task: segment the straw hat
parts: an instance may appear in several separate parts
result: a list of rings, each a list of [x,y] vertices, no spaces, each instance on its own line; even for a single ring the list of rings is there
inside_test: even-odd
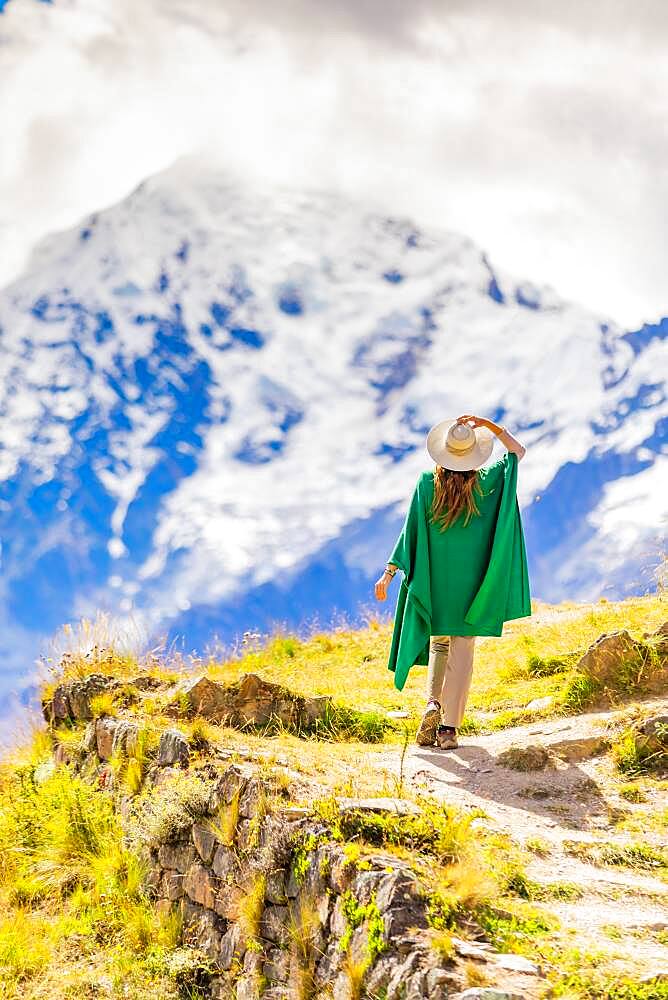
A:
[[[448,418],[433,426],[427,436],[426,443],[427,451],[436,464],[453,471],[467,471],[479,468],[487,461],[493,449],[494,443],[494,435],[488,428],[481,426],[473,428],[465,423],[457,423],[456,418]]]

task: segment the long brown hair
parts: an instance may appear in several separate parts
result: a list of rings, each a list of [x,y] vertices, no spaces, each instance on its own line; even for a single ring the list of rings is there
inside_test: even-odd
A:
[[[431,510],[431,522],[439,525],[441,531],[446,530],[456,519],[462,511],[466,511],[464,526],[466,526],[473,515],[479,515],[480,512],[475,503],[474,490],[482,494],[478,476],[478,470],[460,471],[449,470],[437,464],[433,470],[434,492]]]

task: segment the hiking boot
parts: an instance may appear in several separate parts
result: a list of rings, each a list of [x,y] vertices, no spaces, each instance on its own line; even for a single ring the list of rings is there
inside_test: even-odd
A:
[[[425,710],[416,735],[415,742],[420,746],[434,746],[436,736],[437,728],[440,722],[440,703],[435,700],[431,700],[428,704]]]
[[[453,749],[458,747],[457,733],[455,727],[450,727],[443,725],[438,725],[436,735],[436,744],[439,749]]]

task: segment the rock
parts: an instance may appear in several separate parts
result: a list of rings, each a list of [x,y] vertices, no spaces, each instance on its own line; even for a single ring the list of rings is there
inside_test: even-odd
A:
[[[189,753],[188,742],[180,731],[173,729],[168,729],[163,731],[160,738],[159,747],[158,762],[160,766],[165,766],[177,764],[187,768],[189,761]]]
[[[194,823],[192,829],[192,836],[195,847],[200,857],[205,864],[210,864],[213,856],[216,845],[216,836],[210,828],[201,823]]]
[[[544,746],[530,744],[524,747],[514,745],[499,754],[496,761],[498,764],[517,771],[534,771],[544,769],[550,761],[549,753]]]
[[[242,902],[244,898],[244,892],[242,887],[235,883],[226,884],[221,882],[218,887],[215,899],[214,906],[215,912],[219,915],[230,921],[234,921],[238,919]]]
[[[275,904],[283,904],[287,902],[287,896],[285,884],[285,871],[278,869],[273,869],[267,872],[265,896],[268,902]]]
[[[68,698],[72,717],[76,719],[87,720],[93,717],[90,703],[93,697],[106,691],[119,687],[121,683],[118,679],[98,674],[92,674],[80,680],[69,682],[68,687]]]
[[[245,818],[252,818],[257,812],[267,783],[255,777],[247,782],[239,798],[239,815]]]
[[[372,997],[386,995],[387,988],[391,977],[396,967],[396,957],[392,955],[381,954],[379,958],[374,962],[365,979],[365,984],[368,995]]]
[[[406,984],[409,977],[413,972],[417,971],[421,961],[421,957],[420,953],[416,951],[409,954],[400,965],[395,965],[388,981],[386,993],[386,1000],[404,1000],[406,993]]]
[[[249,724],[264,725],[275,719],[290,727],[296,727],[300,720],[300,712],[304,699],[299,698],[281,686],[265,681],[256,674],[248,673],[240,678],[238,689],[233,698],[230,716],[233,724],[243,726]]]
[[[96,720],[90,720],[86,725],[82,741],[82,746],[85,752],[90,753],[96,750]]]
[[[529,702],[524,708],[528,711],[540,711],[549,708],[554,702],[554,698],[551,694],[547,696],[536,698]]]
[[[657,715],[645,719],[639,724],[639,728],[643,735],[657,742],[657,744],[668,745],[668,715]]]
[[[644,638],[648,638],[652,640],[652,644],[655,650],[662,656],[668,655],[668,620],[661,625],[652,633],[644,633]]]
[[[166,686],[166,682],[151,674],[148,673],[139,675],[133,678],[129,683],[134,687],[141,691],[155,691],[165,687]]]
[[[259,951],[254,948],[247,950],[244,956],[243,967],[244,971],[246,972],[258,974],[262,972],[262,967],[264,963],[265,959],[264,955]]]
[[[602,635],[594,642],[576,665],[575,670],[602,683],[615,678],[621,663],[632,663],[640,667],[645,658],[645,652],[642,644],[634,640],[626,629]]]
[[[182,715],[185,704],[185,715],[200,715],[214,721],[221,721],[221,717],[225,712],[227,701],[224,686],[211,680],[205,676],[201,676],[193,680],[189,680],[181,687],[178,698],[167,706],[166,714]]]
[[[233,798],[237,795],[241,796],[243,789],[254,773],[251,767],[237,764],[233,764],[223,773],[213,787],[209,799],[209,810],[215,813],[224,805],[230,804]]]
[[[424,907],[417,905],[407,905],[389,909],[383,915],[385,936],[387,940],[394,939],[403,935],[409,930],[415,928],[423,928],[427,926],[426,912]]]
[[[284,946],[288,944],[290,940],[289,927],[289,912],[287,906],[277,905],[267,905],[264,910],[261,918],[260,929],[260,933],[262,937],[271,942]]]
[[[278,982],[283,983],[287,982],[290,969],[290,954],[288,950],[284,948],[271,948],[268,953],[267,960],[263,963],[262,968],[263,975],[271,982]]]
[[[512,953],[499,953],[492,956],[496,964],[503,969],[537,976],[543,974],[540,966],[521,955]]]
[[[565,740],[550,744],[549,752],[564,761],[574,763],[586,760],[604,753],[610,747],[610,740],[601,734],[574,740]]]
[[[467,941],[452,935],[451,940],[456,952],[462,957],[486,961],[490,958],[490,946],[484,943]]]
[[[175,901],[183,897],[184,893],[184,876],[176,871],[167,871],[163,882],[165,895],[170,901]]]
[[[351,884],[355,876],[355,867],[350,862],[343,849],[338,847],[333,847],[330,852],[329,879],[329,885],[335,892],[340,893],[344,892]]]
[[[223,845],[218,845],[215,850],[212,865],[214,873],[220,878],[224,880],[236,874],[238,865],[235,851],[230,847]]]
[[[303,703],[302,718],[303,724],[309,727],[326,718],[332,706],[332,700],[331,696],[325,695],[320,696],[314,696],[305,698]]]
[[[354,811],[372,812],[377,813],[388,812],[398,815],[418,815],[422,812],[417,805],[409,800],[398,798],[385,797],[365,798],[356,798],[342,797],[338,799],[339,810],[343,813]]]
[[[113,748],[114,733],[118,725],[117,719],[106,716],[97,719],[95,726],[96,744],[98,756],[101,760],[106,761],[110,759]]]
[[[444,998],[449,995],[448,988],[453,982],[454,977],[452,971],[437,967],[428,970],[426,976],[426,996],[430,998],[442,997]]]
[[[427,982],[427,975],[426,970],[418,970],[410,976],[406,982],[405,995],[405,1000],[422,1000],[426,996]],[[443,991],[439,991],[441,996],[444,995]],[[437,1000],[437,996],[433,996],[433,1000]]]
[[[42,704],[43,712],[46,722],[55,726],[64,721],[72,718],[67,688],[65,685],[59,685],[54,691],[52,698],[49,700],[44,700]]]
[[[236,1000],[259,1000],[261,995],[260,988],[260,984],[257,974],[251,973],[245,973],[236,980],[236,990],[235,994]]]
[[[163,868],[175,870],[183,874],[189,869],[196,859],[196,853],[193,845],[187,842],[172,844],[161,844],[158,850],[158,856],[160,864]]]
[[[376,905],[381,913],[398,904],[403,905],[420,899],[422,895],[420,888],[415,878],[410,876],[403,872],[394,872],[382,876],[380,880],[376,894]]]
[[[318,719],[326,717],[331,701],[328,696],[305,698],[292,692],[280,685],[272,683],[252,673],[247,673],[232,684],[224,685],[202,676],[188,682],[180,687],[176,696],[166,709],[168,714],[177,716],[198,714],[212,721],[242,728],[251,725],[263,725],[275,721],[296,730],[304,726],[312,726]]]
[[[67,747],[61,744],[56,744],[53,754],[53,761],[56,766],[61,765],[70,765],[76,757],[76,749],[73,747]]]
[[[218,962],[223,970],[229,970],[233,965],[235,958],[239,960],[243,957],[245,946],[242,937],[241,928],[236,924],[231,924],[221,937],[218,955]]]
[[[217,924],[215,915],[207,910],[192,913],[188,920],[184,933],[184,943],[197,948],[203,952],[211,959],[216,959],[219,955],[221,936]]]
[[[329,984],[333,982],[336,977],[344,958],[344,954],[340,947],[338,940],[334,940],[330,938],[329,942],[323,952],[317,959],[315,970],[315,982],[318,984]]]
[[[136,752],[139,729],[139,725],[134,722],[126,720],[117,720],[117,724],[114,731],[112,745],[112,754],[121,753],[131,754]]]
[[[185,876],[183,886],[186,893],[190,899],[210,910],[214,907],[216,895],[216,886],[208,868],[196,861],[188,870]]]

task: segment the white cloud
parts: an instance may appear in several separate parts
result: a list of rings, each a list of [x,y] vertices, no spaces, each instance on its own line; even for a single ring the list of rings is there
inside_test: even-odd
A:
[[[0,165],[0,284],[15,276],[35,239],[123,196],[145,176],[192,152],[259,181],[338,189],[423,222],[465,232],[488,250],[496,264],[523,277],[554,284],[562,294],[634,326],[666,312],[663,252],[667,195],[665,118],[668,69],[663,54],[667,16],[661,1],[634,4],[632,20],[622,0],[558,6],[537,0],[451,2],[387,0],[293,0],[280,4],[263,0],[86,0],[57,0],[52,7],[29,0],[12,0],[0,18],[0,115],[4,126]]]

